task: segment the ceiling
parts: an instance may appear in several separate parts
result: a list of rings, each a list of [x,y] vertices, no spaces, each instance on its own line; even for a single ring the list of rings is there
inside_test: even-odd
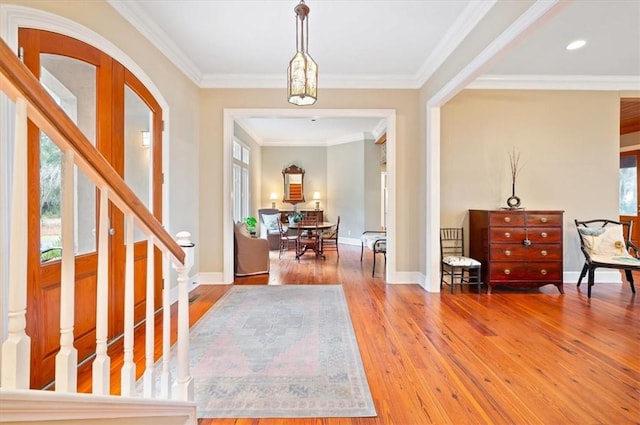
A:
[[[346,0],[305,0],[309,8],[309,52],[319,66],[319,97],[323,88],[420,88],[468,32],[484,18],[496,2],[488,0],[384,0],[368,1]],[[285,75],[288,62],[295,52],[295,0],[224,0],[206,1],[184,0],[108,0],[113,7],[134,25],[200,87],[286,87]],[[640,90],[640,0],[575,0],[563,1],[551,18],[541,20],[523,33],[524,38],[495,60],[471,86],[482,88],[559,88]],[[281,120],[247,117],[241,125],[263,144],[338,143],[360,133],[373,133],[380,124],[379,119],[324,117],[316,120],[296,118]],[[580,50],[567,51],[564,46],[578,38],[586,39],[587,45]]]

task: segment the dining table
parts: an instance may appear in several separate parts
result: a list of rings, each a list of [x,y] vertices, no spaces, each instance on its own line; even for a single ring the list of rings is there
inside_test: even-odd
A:
[[[335,226],[335,223],[326,221],[321,222],[291,222],[287,224],[288,229],[297,230],[305,230],[309,232],[314,232],[317,228],[318,232],[321,232],[327,230]],[[322,238],[320,238],[318,253],[320,256],[324,258],[322,247]]]

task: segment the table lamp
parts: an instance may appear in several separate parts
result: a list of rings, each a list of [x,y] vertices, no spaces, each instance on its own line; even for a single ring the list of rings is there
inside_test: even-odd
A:
[[[271,205],[274,210],[276,208],[276,204],[277,194],[274,192],[273,191],[270,195]]]
[[[319,192],[314,192],[313,195],[313,200],[315,200],[315,209],[318,210],[319,210],[319,206],[320,194]]]

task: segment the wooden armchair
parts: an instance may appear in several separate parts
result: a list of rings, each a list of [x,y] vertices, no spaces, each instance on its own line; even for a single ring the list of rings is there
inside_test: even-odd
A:
[[[595,270],[601,268],[624,270],[626,278],[630,285],[632,293],[636,293],[632,272],[640,270],[640,260],[638,248],[631,241],[631,236],[633,221],[621,222],[604,219],[599,219],[580,221],[576,219],[575,224],[580,238],[581,250],[585,257],[585,263],[582,269],[577,285],[579,287],[583,278],[587,275],[588,281],[588,297],[591,298],[591,288],[594,284]]]

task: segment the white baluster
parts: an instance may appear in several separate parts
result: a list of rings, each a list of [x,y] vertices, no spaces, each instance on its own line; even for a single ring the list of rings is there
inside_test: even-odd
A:
[[[171,357],[170,353],[171,339],[171,303],[170,288],[168,284],[168,279],[163,282],[163,292],[162,296],[163,310],[163,322],[162,327],[163,331],[162,338],[162,369],[160,383],[160,398],[167,399],[171,399],[171,382],[170,363]]]
[[[143,379],[144,387],[144,398],[153,398],[155,394],[154,357],[154,331],[155,323],[154,310],[155,288],[154,282],[155,278],[154,249],[154,239],[151,235],[147,242],[147,265],[146,288],[146,311],[145,334],[145,348],[146,366]]]
[[[62,239],[61,279],[60,300],[60,349],[55,358],[55,390],[59,392],[70,392],[75,393],[77,389],[77,350],[74,345],[75,274],[74,234],[75,230],[74,221],[74,179],[74,153],[71,149],[67,149],[64,154],[63,163],[62,188],[62,217],[61,221]]]
[[[12,185],[9,266],[8,310],[8,333],[7,338],[2,345],[2,366],[0,387],[7,389],[28,389],[30,381],[30,339],[26,332],[27,266],[27,147],[27,103],[22,99],[18,99],[16,103],[14,154]]]
[[[98,395],[109,395],[110,391],[110,359],[107,354],[108,322],[108,292],[109,245],[108,241],[109,233],[108,204],[108,189],[105,187],[100,187],[100,198],[98,244],[97,294],[96,313],[96,357],[92,365],[92,393]]]
[[[193,264],[193,256],[194,246],[190,239],[190,234],[187,232],[180,232],[177,236],[177,243],[182,247],[185,252],[185,256],[184,265],[173,265],[178,273],[178,332],[177,340],[178,350],[177,378],[173,390],[173,398],[177,400],[188,401],[192,401],[194,397],[193,379],[190,375],[189,368],[189,302],[188,273]]]
[[[132,214],[126,214],[126,249],[124,295],[124,345],[123,366],[121,370],[121,395],[126,397],[133,396],[135,392],[136,366],[133,360],[134,342],[134,255],[134,218]]]

